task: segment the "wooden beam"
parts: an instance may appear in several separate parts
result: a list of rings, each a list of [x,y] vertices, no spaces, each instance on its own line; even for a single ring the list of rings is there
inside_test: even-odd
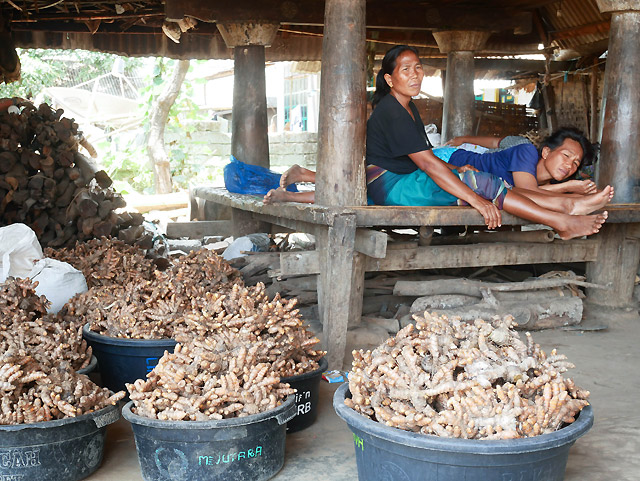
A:
[[[167,238],[175,238],[186,237],[192,239],[202,238],[206,236],[227,236],[231,235],[232,229],[231,221],[227,220],[219,220],[215,221],[203,221],[181,222],[171,222],[167,224]]]
[[[476,57],[474,59],[474,68],[476,71],[481,70],[494,70],[514,72],[526,71],[527,72],[543,72],[545,69],[545,62],[541,60],[513,59],[495,59]],[[575,67],[575,62],[567,61],[552,61],[550,64],[550,72],[566,71]],[[421,58],[423,65],[443,70],[446,69],[446,58]]]
[[[388,235],[385,233],[373,230],[365,229],[356,229],[355,246],[355,250],[358,252],[374,258],[384,258],[386,254]]]
[[[475,267],[488,266],[593,261],[597,259],[599,243],[597,239],[558,241],[543,244],[533,243],[484,244],[456,246],[431,246],[388,250],[385,259],[365,258],[365,272],[446,268]],[[321,268],[319,255],[314,251],[281,253],[280,264],[282,275],[303,275],[318,274]]]
[[[537,263],[552,263],[586,261],[596,260],[599,245],[597,240],[578,240],[576,241],[556,241],[552,243],[540,244],[515,243],[505,244],[482,244],[459,246],[433,246],[402,250],[389,250],[385,259],[377,260],[369,258],[365,266],[366,272],[379,271],[405,270],[443,268],[476,267],[503,265],[515,265]]]
[[[228,206],[261,214],[263,214],[322,225],[331,225],[336,210],[323,206],[308,204],[288,203],[264,204],[261,196],[255,196],[229,193],[226,189],[213,187],[196,187],[192,190],[194,196]]]
[[[584,35],[595,35],[597,34],[608,35],[610,27],[610,20],[598,22],[588,24],[555,31],[549,32],[550,40],[562,40]]]

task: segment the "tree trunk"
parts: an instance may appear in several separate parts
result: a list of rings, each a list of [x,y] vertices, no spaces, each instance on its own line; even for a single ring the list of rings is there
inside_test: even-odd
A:
[[[169,159],[164,147],[164,133],[170,109],[177,97],[189,67],[189,60],[179,60],[175,68],[172,77],[167,84],[165,89],[155,100],[152,106],[150,116],[150,125],[149,134],[147,142],[147,150],[149,158],[153,168],[155,192],[158,194],[164,194],[172,192],[172,186],[170,164]]]

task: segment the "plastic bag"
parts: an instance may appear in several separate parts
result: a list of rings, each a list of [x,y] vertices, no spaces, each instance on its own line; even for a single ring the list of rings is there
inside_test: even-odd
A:
[[[34,291],[39,295],[43,295],[52,303],[47,311],[50,313],[56,313],[73,297],[79,293],[86,292],[88,288],[83,273],[67,263],[49,258],[45,258],[40,260],[34,265],[32,271],[26,276],[39,283]]]
[[[262,195],[267,194],[269,190],[278,188],[280,180],[281,174],[263,167],[244,163],[231,156],[230,161],[224,168],[224,178],[225,186],[229,192],[241,194]],[[286,188],[291,192],[298,192],[294,183]]]
[[[0,282],[4,282],[9,276],[19,278],[26,278],[33,268],[35,262],[43,257],[43,253],[35,232],[25,224],[17,223],[4,227],[0,228]]]

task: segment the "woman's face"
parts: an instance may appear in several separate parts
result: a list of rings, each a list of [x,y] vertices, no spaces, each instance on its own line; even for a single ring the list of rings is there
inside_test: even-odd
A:
[[[399,55],[396,61],[396,66],[391,75],[387,74],[384,77],[391,89],[391,92],[395,97],[410,98],[419,94],[424,74],[420,60],[416,54],[410,50],[406,50]]]
[[[542,156],[545,167],[553,179],[559,181],[564,180],[573,175],[577,170],[584,154],[580,143],[567,137],[560,146],[552,150],[545,146],[542,151]]]

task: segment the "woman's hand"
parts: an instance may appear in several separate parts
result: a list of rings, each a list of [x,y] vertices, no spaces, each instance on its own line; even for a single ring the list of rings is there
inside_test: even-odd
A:
[[[501,226],[501,213],[497,206],[491,202],[477,195],[476,198],[468,203],[483,216],[485,223],[489,229],[494,229],[497,227]]]
[[[479,172],[480,171],[476,168],[468,164],[465,165],[460,167],[455,167],[455,168],[459,173],[463,173],[469,171]]]

